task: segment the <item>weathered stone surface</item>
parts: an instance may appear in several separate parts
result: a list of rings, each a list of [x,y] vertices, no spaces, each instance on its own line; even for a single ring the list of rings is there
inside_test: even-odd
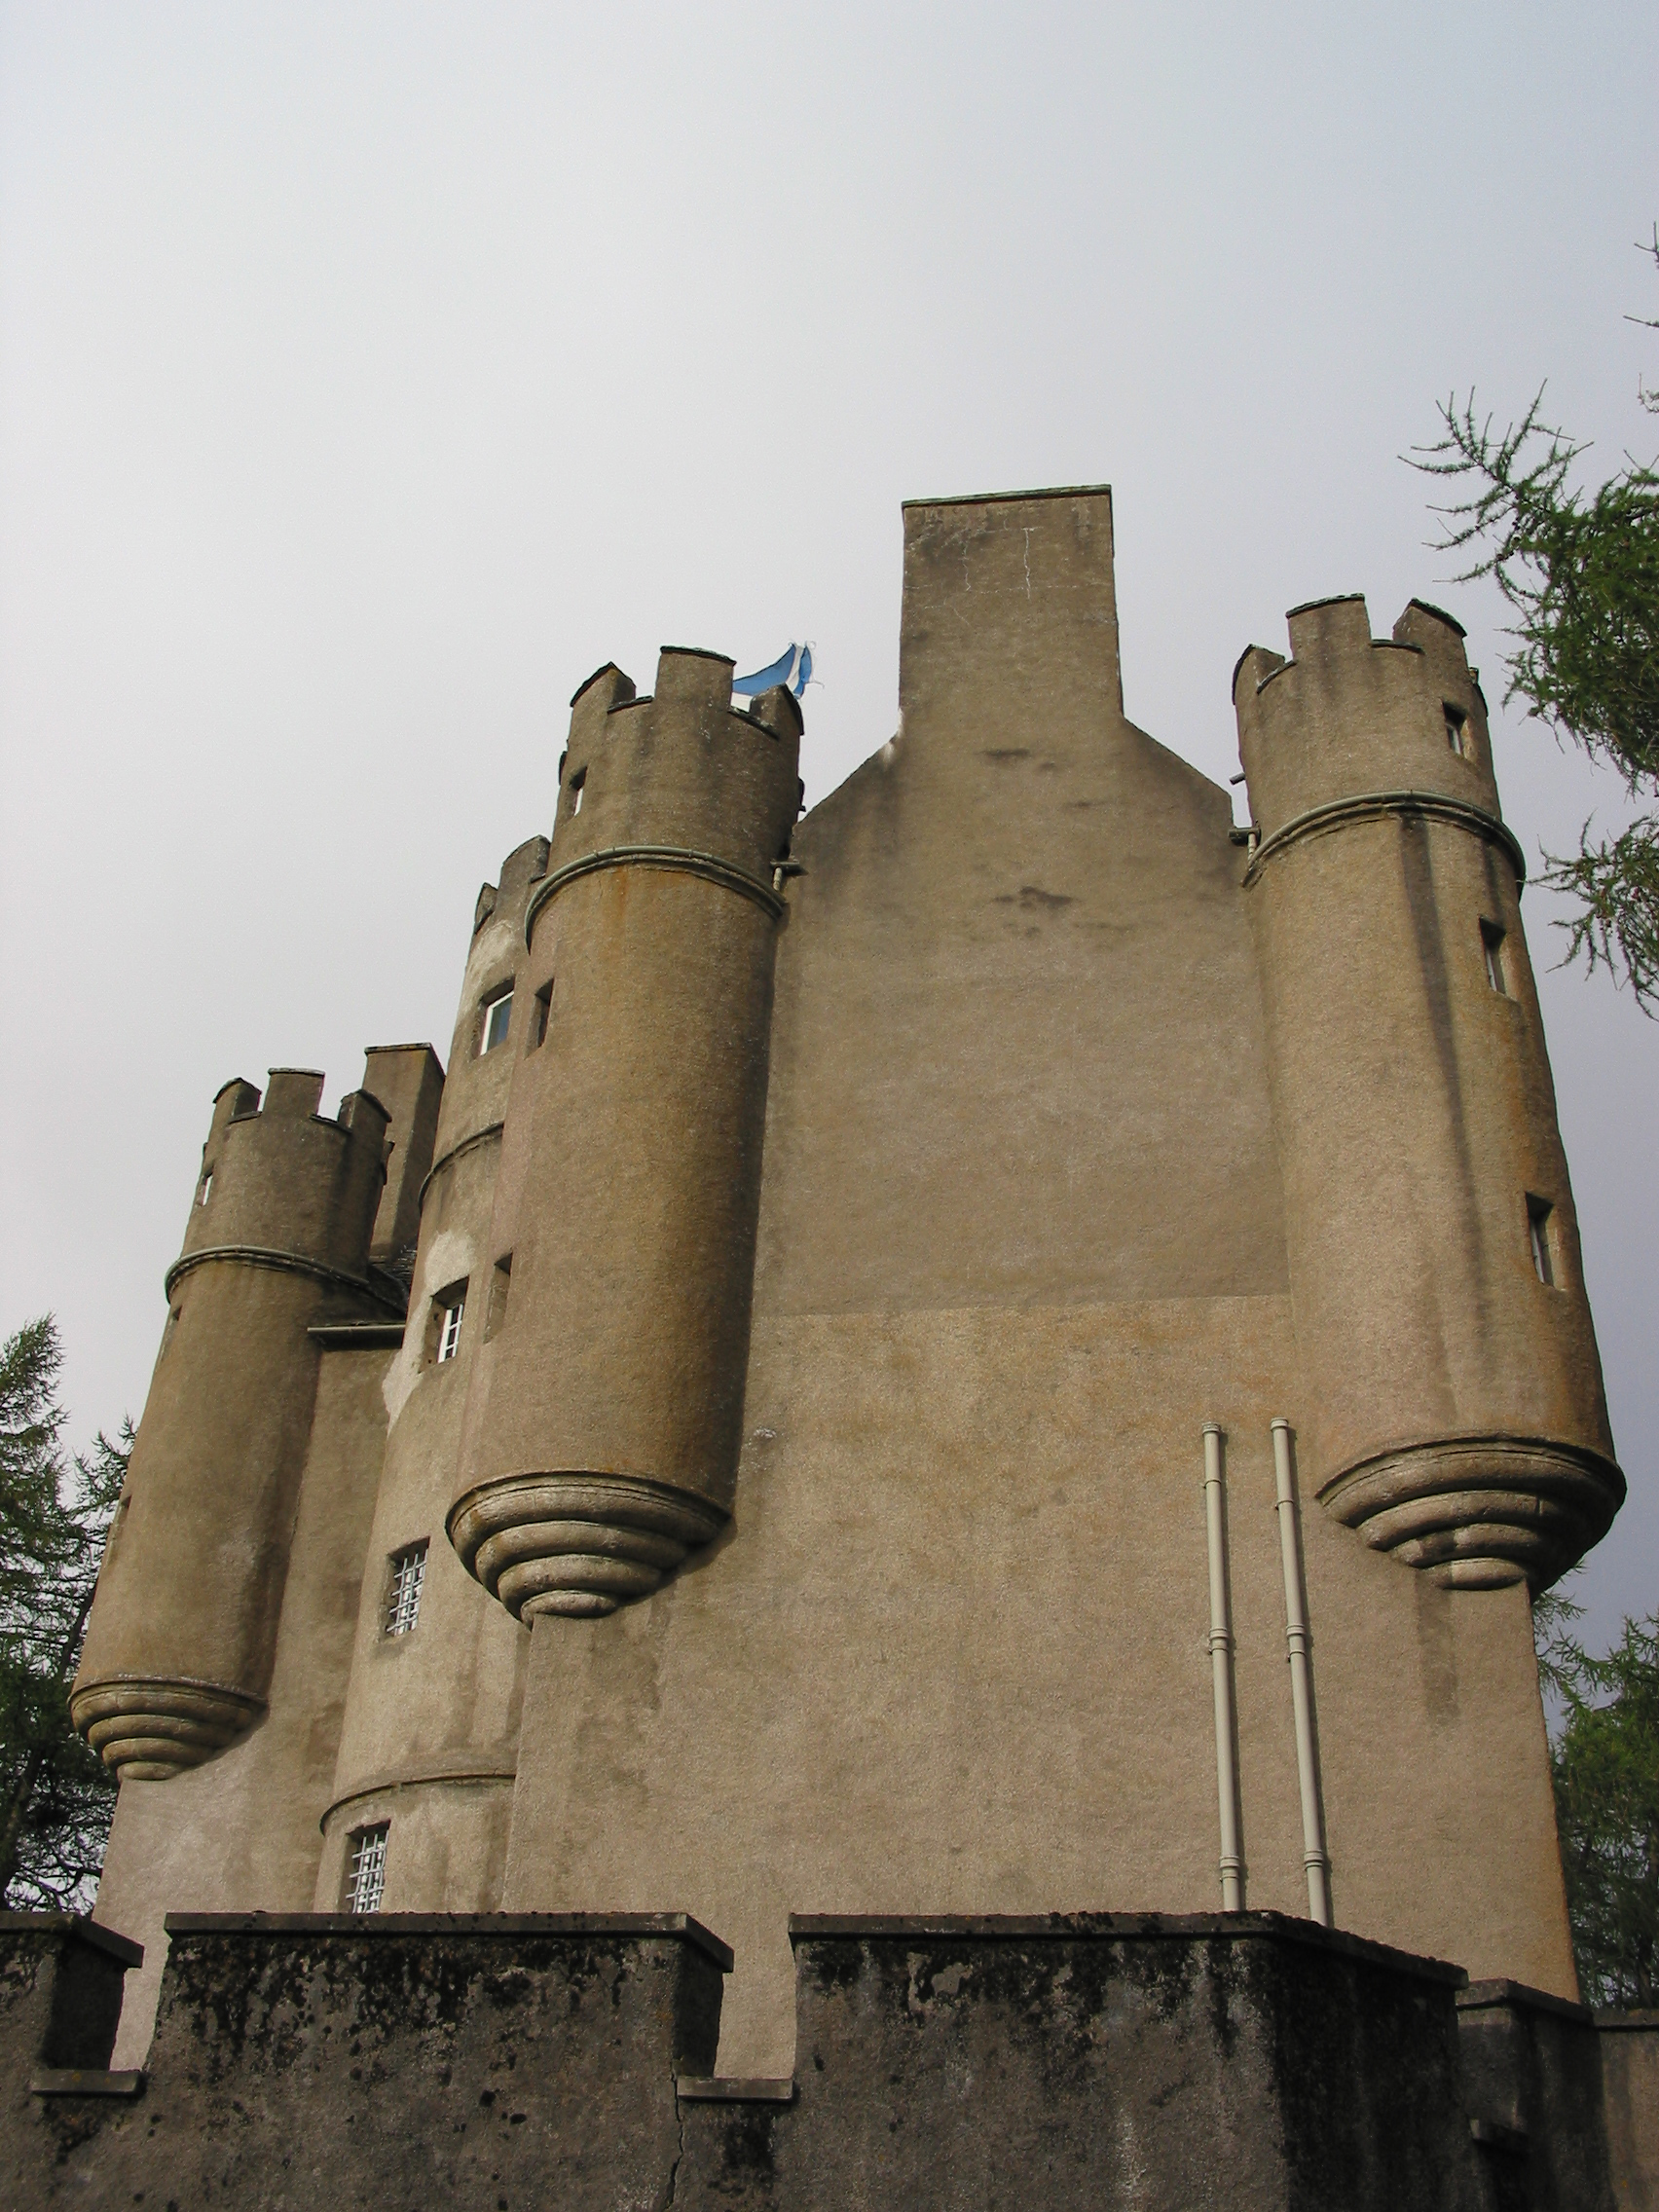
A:
[[[143,1961],[141,1948],[82,1916],[52,1913],[0,1913],[0,2199],[9,2209],[43,2202],[47,2177],[56,2157],[63,2115],[46,2113],[30,2085],[49,2072],[103,2070],[108,2064],[121,2009],[124,1973]]]
[[[1595,2014],[1601,2048],[1609,2170],[1618,2212],[1659,2212],[1659,2010],[1607,2010]]]
[[[1459,1971],[1267,1914],[1233,1916],[1083,1915],[1050,1919],[865,1920],[797,1917],[792,1925],[799,1976],[798,2100],[682,2107],[686,2140],[677,2202],[980,2212],[1032,2205],[1189,2212],[1198,2206],[1319,2212],[1454,2212],[1478,2203],[1476,2175],[1458,2097],[1454,1994]]]
[[[478,2207],[478,2212],[663,2206],[672,2200],[680,2145],[674,2087],[675,2071],[707,2071],[714,2054],[725,1947],[682,1915],[585,1921],[584,1916],[321,1916],[175,1917],[148,2084],[137,2105],[95,2115],[86,2141],[66,2141],[45,2183],[17,2204],[231,2206],[240,2212],[355,2207]],[[64,2128],[78,2100],[56,2100],[35,2126]]]
[[[175,1916],[149,2079],[105,2073],[124,1972],[137,1950],[84,1921],[13,1915],[0,1928],[0,2062],[9,2065],[0,2162],[9,2212],[159,2204],[261,2212],[440,2206],[458,2212],[676,2207],[676,2212],[1013,2212],[1013,2207],[1123,2212],[1613,2212],[1601,2128],[1601,2070],[1590,2014],[1509,1983],[1478,1987],[1456,2013],[1460,1970],[1271,1914],[794,1919],[799,2047],[793,2080],[711,2080],[727,1949],[685,1915]],[[1638,2074],[1655,2024],[1617,2016],[1625,2037],[1621,2205],[1644,2210],[1652,2167]]]
[[[1614,2205],[1603,2111],[1603,2069],[1594,2016],[1589,2009],[1510,1981],[1475,1982],[1456,1997],[1465,2106],[1482,2141],[1482,2155],[1495,2203],[1506,2212],[1509,2197],[1531,2212],[1611,2212]]]

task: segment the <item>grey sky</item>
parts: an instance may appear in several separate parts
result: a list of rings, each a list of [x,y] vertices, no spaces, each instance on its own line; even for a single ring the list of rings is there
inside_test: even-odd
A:
[[[1640,371],[1659,383],[1659,339],[1621,318],[1659,312],[1659,284],[1631,248],[1659,214],[1659,18],[1650,7],[934,6],[535,8],[468,4],[0,6],[0,743],[3,758],[5,1331],[48,1306],[61,1318],[77,1436],[140,1411],[213,1091],[282,1062],[326,1067],[329,1101],[359,1081],[364,1044],[449,1037],[476,887],[522,837],[548,826],[569,693],[608,657],[648,684],[659,643],[709,645],[756,666],[803,635],[818,647],[803,760],[814,799],[890,734],[895,712],[902,498],[1086,481],[1114,483],[1127,710],[1221,781],[1236,767],[1228,675],[1246,642],[1282,646],[1285,607],[1360,588],[1382,632],[1415,592],[1452,607],[1499,696],[1499,615],[1491,590],[1451,586],[1403,449],[1433,434],[1435,397],[1470,384],[1506,419],[1538,386],[1604,468],[1659,440],[1635,401]],[[1599,1634],[1659,1602],[1658,1031],[1601,979],[1544,976],[1545,1008],[1630,1507],[1581,1580]],[[1619,808],[1616,791],[1511,711],[1497,739],[1506,812],[1530,852]],[[1534,890],[1528,922],[1539,967],[1560,955]]]

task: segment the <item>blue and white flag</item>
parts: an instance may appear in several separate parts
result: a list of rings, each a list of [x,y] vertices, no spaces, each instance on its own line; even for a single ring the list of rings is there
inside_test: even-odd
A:
[[[777,660],[754,674],[733,680],[732,689],[735,696],[756,697],[781,684],[790,687],[796,698],[800,698],[812,678],[812,648],[792,644]]]

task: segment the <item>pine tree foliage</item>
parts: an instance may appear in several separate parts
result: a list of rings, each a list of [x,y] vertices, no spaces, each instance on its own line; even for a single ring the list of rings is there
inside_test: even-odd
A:
[[[126,1423],[117,1444],[99,1433],[90,1452],[66,1460],[60,1439],[66,1418],[55,1397],[62,1355],[54,1320],[50,1314],[23,1327],[0,1347],[0,1900],[7,1909],[83,1909],[91,1902],[114,1807],[115,1780],[70,1726],[68,1699],[83,1641],[104,1539],[125,1477],[132,1430]]]
[[[1587,1655],[1570,1631],[1582,1608],[1554,1592],[1533,1604],[1541,1679],[1563,1710],[1550,1749],[1558,1825],[1577,1969],[1587,2003],[1644,2009],[1659,2005],[1659,1614],[1625,1622],[1621,1639],[1604,1659]]]
[[[1460,408],[1455,396],[1440,408],[1444,436],[1414,462],[1428,474],[1462,481],[1470,496],[1437,510],[1446,522],[1440,548],[1477,554],[1457,581],[1492,575],[1514,614],[1507,695],[1619,774],[1633,798],[1659,799],[1659,472],[1633,459],[1593,492],[1572,484],[1573,464],[1587,449],[1541,420],[1542,390],[1519,423],[1498,433],[1490,416],[1478,418],[1473,395]],[[1630,983],[1644,1013],[1659,1014],[1659,810],[1648,810],[1616,836],[1594,839],[1586,822],[1574,856],[1546,855],[1545,883],[1571,896],[1567,959],[1583,956],[1592,971],[1603,962]],[[1659,413],[1659,394],[1641,387],[1641,404]],[[1649,252],[1659,268],[1658,227]]]

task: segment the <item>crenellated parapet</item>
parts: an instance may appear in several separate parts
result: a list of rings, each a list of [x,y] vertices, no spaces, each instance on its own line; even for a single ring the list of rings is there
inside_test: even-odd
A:
[[[71,1706],[74,1723],[123,1779],[160,1780],[200,1763],[237,1739],[263,1714],[320,1353],[309,1331],[317,1321],[401,1313],[395,1283],[370,1272],[371,1239],[385,1181],[387,1112],[368,1091],[348,1095],[334,1120],[319,1116],[320,1073],[274,1069],[265,1097],[240,1079],[218,1092],[179,1259],[167,1272],[168,1312],[163,1344],[104,1560]]]
[[[324,1077],[317,1071],[274,1069],[262,1104],[259,1089],[238,1078],[219,1091],[179,1258],[167,1273],[167,1292],[195,1269],[219,1259],[299,1270],[345,1290],[382,1299],[367,1273],[369,1244],[384,1184],[387,1109],[367,1090],[349,1094],[332,1120],[318,1114]]]
[[[715,1536],[729,1515],[741,1433],[782,865],[798,808],[799,708],[781,688],[742,713],[731,707],[732,661],[708,652],[666,649],[648,699],[615,667],[605,667],[575,695],[548,866],[525,907],[526,961],[492,1233],[490,1303],[468,1387],[461,1478],[448,1529],[461,1560],[515,1615],[602,1613],[652,1590],[688,1551]]]
[[[1254,823],[1245,886],[1257,931],[1296,1317],[1311,1399],[1302,1437],[1323,1504],[1374,1545],[1457,1587],[1551,1582],[1605,1531],[1622,1497],[1580,1264],[1576,1222],[1520,908],[1525,858],[1501,818],[1485,703],[1454,620],[1414,600],[1388,639],[1372,639],[1364,600],[1349,596],[1292,611],[1290,659],[1253,646],[1235,669],[1234,694]]]

